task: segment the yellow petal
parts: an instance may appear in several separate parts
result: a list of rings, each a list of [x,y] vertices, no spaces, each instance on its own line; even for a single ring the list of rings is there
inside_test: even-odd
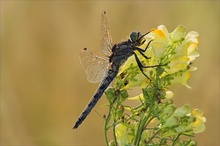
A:
[[[179,25],[170,35],[170,37],[173,42],[178,41],[185,37],[186,33],[186,27],[184,26]]]

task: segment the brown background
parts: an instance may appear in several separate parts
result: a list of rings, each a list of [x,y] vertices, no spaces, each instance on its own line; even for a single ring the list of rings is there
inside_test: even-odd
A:
[[[180,24],[185,25],[189,31],[194,30],[200,34],[200,40],[199,51],[201,55],[194,64],[199,69],[192,73],[189,82],[191,89],[179,85],[171,88],[175,94],[174,100],[178,106],[188,103],[193,107],[202,109],[207,120],[206,125],[206,131],[195,136],[199,146],[219,146],[219,140],[219,39],[219,1],[137,1],[136,2],[128,1],[121,2],[117,1],[106,1],[108,2],[96,1],[92,2],[84,1],[1,1],[1,95],[1,145],[13,146],[28,145],[32,146],[43,145],[55,145],[59,146],[70,145],[104,145],[103,130],[103,122],[94,109],[84,123],[76,130],[71,129],[79,114],[82,110],[95,90],[98,84],[91,84],[86,80],[86,76],[80,65],[78,57],[82,48],[87,47],[100,55],[100,16],[103,10],[107,11],[111,34],[114,42],[118,42],[128,37],[130,32],[134,30],[145,32],[162,24],[166,26],[169,32],[176,28]],[[95,109],[103,115],[107,109],[98,107],[107,102],[103,97],[95,108]]]

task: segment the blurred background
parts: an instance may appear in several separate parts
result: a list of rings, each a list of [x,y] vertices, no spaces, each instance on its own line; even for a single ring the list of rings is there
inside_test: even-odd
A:
[[[99,107],[108,101],[103,97],[98,104],[83,123],[77,130],[73,130],[72,127],[75,121],[96,89],[98,85],[89,83],[79,61],[79,53],[85,46],[101,56],[100,45],[100,19],[101,13],[105,10],[107,13],[108,21],[113,42],[119,42],[128,38],[130,32],[135,30],[145,32],[162,24],[166,26],[169,32],[172,32],[177,26],[181,24],[187,27],[188,31],[197,31],[200,35],[200,42],[199,47],[200,57],[194,62],[194,66],[198,67],[197,71],[192,72],[189,84],[192,88],[192,90],[180,85],[171,88],[175,95],[174,97],[175,103],[180,106],[188,102],[192,107],[202,109],[207,120],[205,132],[196,135],[195,139],[199,146],[219,146],[219,29],[219,1],[123,1],[120,1],[17,1],[1,1],[1,69],[1,130],[0,146],[15,146],[26,145],[30,146],[53,145],[60,146],[67,145],[78,146],[105,145],[103,133],[103,121],[98,115],[95,110],[102,114],[106,113],[107,109]]]

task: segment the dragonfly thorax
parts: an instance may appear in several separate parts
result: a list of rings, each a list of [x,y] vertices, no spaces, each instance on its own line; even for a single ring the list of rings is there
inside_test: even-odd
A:
[[[130,34],[130,38],[131,42],[138,46],[142,45],[145,41],[146,41],[144,37],[146,35],[141,35],[141,33],[139,32],[133,31],[135,32],[131,32]]]

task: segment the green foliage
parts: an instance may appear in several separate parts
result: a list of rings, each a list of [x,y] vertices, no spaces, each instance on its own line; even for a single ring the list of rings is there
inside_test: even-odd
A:
[[[190,73],[188,73],[196,68],[191,66],[194,59],[199,56],[197,50],[198,39],[197,38],[198,34],[195,32],[191,32],[186,35],[186,29],[182,26],[178,26],[172,33],[168,33],[165,26],[159,26],[158,29],[153,29],[151,36],[147,36],[146,40],[152,37],[154,40],[146,53],[152,57],[148,60],[143,58],[139,55],[140,59],[145,66],[153,66],[155,67],[150,67],[145,70],[150,80],[143,76],[133,58],[129,58],[128,60],[122,68],[115,80],[113,87],[108,89],[105,93],[108,100],[109,111],[105,118],[105,123],[104,128],[106,145],[115,146],[144,146],[142,145],[157,146],[161,145],[165,146],[169,145],[184,146],[195,146],[196,142],[191,139],[195,134],[204,131],[205,127],[204,125],[205,119],[201,110],[193,109],[187,103],[180,107],[176,106],[171,99],[173,95],[168,89],[169,86],[179,83],[188,87],[187,83]],[[138,87],[142,89],[142,93],[134,97],[129,97],[127,90],[133,87]],[[128,100],[135,100],[139,104],[135,106],[129,104]],[[112,134],[113,140],[108,140],[108,134]]]

